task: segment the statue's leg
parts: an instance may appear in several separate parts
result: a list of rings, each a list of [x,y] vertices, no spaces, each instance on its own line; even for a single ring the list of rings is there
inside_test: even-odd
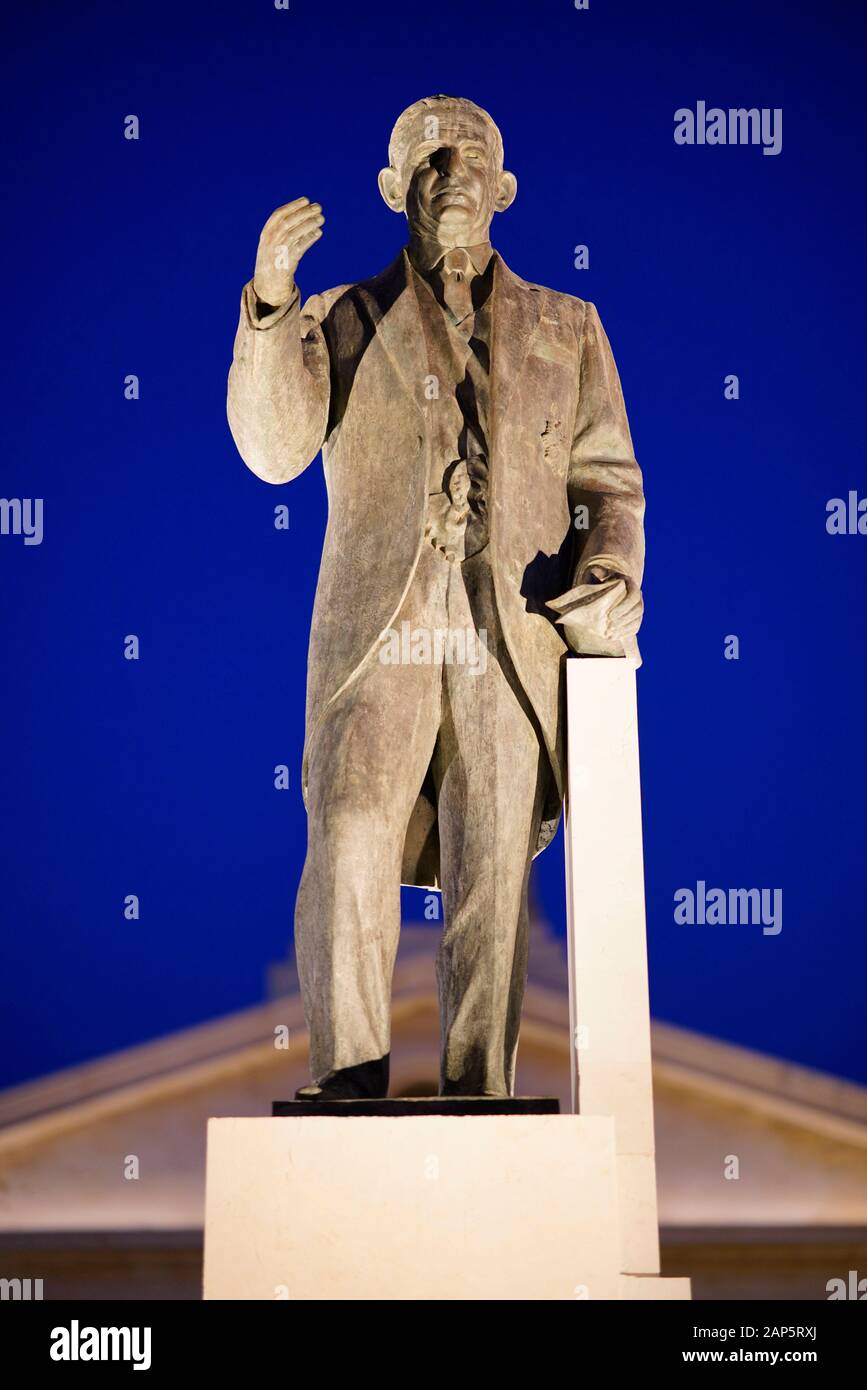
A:
[[[401,860],[408,823],[430,764],[440,722],[442,673],[433,663],[384,663],[374,658],[324,716],[308,750],[308,851],[296,902],[295,931],[297,963],[310,1039],[311,1074],[318,1083],[338,1071],[383,1059],[390,1049],[390,993],[399,933]],[[444,602],[446,563],[441,557],[434,563],[425,554],[396,624],[408,620],[415,628],[431,620]]]
[[[442,1033],[441,1088],[444,1093],[510,1095],[514,1084],[514,1066],[527,964],[528,918],[527,895],[529,873],[540,824],[547,764],[531,709],[517,681],[500,635],[490,574],[484,552],[457,570],[450,590],[449,623],[455,628],[465,622],[488,636],[485,662],[454,664],[446,667],[443,721],[435,759],[445,924],[437,965]]]

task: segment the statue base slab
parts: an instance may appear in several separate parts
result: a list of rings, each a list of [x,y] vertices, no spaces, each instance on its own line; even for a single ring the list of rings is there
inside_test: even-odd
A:
[[[407,1116],[356,1116],[350,1126],[342,1116],[210,1119],[208,1129],[204,1296],[210,1300],[537,1300],[689,1298],[689,1280],[662,1280],[655,1269],[625,1272],[621,1267],[619,1168],[612,1118],[549,1114],[454,1115],[413,1113]]]
[[[508,1097],[432,1096],[428,1097],[390,1097],[378,1099],[358,1099],[314,1101],[280,1100],[272,1102],[272,1116],[301,1118],[314,1116],[347,1117],[389,1117],[394,1118],[430,1115],[465,1116],[476,1115],[557,1115],[560,1111],[559,1099],[555,1097]]]

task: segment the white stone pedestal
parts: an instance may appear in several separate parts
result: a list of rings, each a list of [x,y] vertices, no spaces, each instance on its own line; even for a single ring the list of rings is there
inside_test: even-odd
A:
[[[568,782],[565,832],[570,1013],[573,1047],[573,1109],[583,1117],[608,1116],[614,1120],[618,1198],[621,1215],[621,1265],[626,1274],[659,1276],[659,1255],[639,763],[635,668],[632,660],[599,658],[567,660]]]
[[[649,1281],[624,1278],[620,1265],[614,1125],[610,1118],[539,1116],[211,1119],[208,1134],[204,1293],[206,1299],[375,1300],[567,1300],[688,1296],[682,1280]]]

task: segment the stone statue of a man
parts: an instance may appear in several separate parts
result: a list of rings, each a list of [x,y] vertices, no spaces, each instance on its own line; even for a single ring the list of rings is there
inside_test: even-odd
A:
[[[296,905],[296,946],[315,1084],[298,1092],[301,1098],[379,1097],[388,1093],[390,987],[400,927],[400,884],[441,887],[445,920],[438,960],[442,1094],[511,1095],[527,961],[529,869],[558,826],[564,781],[564,659],[568,651],[621,657],[633,650],[642,612],[643,494],[614,359],[594,305],[521,280],[489,243],[490,224],[516,197],[516,178],[504,168],[501,134],[489,115],[468,100],[437,95],[417,102],[398,117],[378,186],[389,208],[407,215],[409,243],[380,275],[301,300],[294,276],[300,259],[322,234],[322,208],[302,197],[277,208],[262,230],[253,280],[245,286],[227,396],[230,427],[244,462],[262,479],[279,485],[302,473],[322,449],[330,509],[310,638],[303,786],[309,821],[308,851]]]

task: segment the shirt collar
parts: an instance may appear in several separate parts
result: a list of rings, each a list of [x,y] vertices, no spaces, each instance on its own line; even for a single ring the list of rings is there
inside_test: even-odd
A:
[[[447,249],[435,243],[418,243],[408,245],[406,249],[408,259],[415,270],[427,278],[439,265],[447,253]],[[483,274],[495,253],[489,240],[476,245],[457,248],[467,252],[477,274]]]

